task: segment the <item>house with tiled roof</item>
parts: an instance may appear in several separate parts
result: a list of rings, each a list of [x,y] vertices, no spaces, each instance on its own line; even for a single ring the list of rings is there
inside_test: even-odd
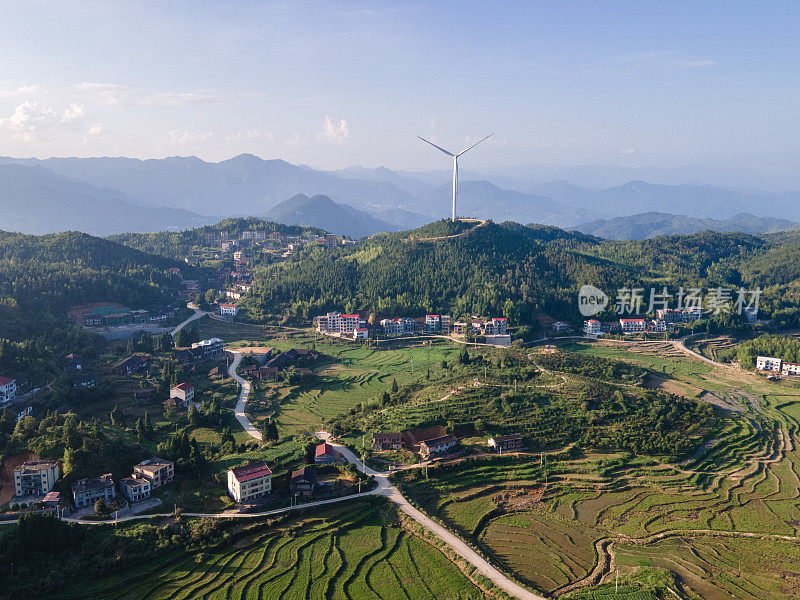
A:
[[[264,461],[256,461],[251,464],[228,470],[228,491],[235,502],[240,503],[252,502],[263,498],[271,492],[271,470]]]

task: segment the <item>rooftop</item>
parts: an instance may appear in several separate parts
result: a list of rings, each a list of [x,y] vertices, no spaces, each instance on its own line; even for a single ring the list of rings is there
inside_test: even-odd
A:
[[[330,455],[334,455],[334,449],[330,444],[326,443],[322,443],[317,446],[315,454],[317,456]]]
[[[426,440],[420,443],[425,444],[428,448],[435,446],[453,442],[457,442],[459,440],[453,434],[443,436]]]
[[[113,480],[111,472],[106,474],[91,478],[87,478],[76,481],[72,486],[72,490],[74,493],[105,488],[113,484]]]
[[[264,461],[256,461],[249,465],[234,468],[230,470],[239,482],[243,482],[267,475],[271,475],[272,472]]]
[[[1,376],[0,377],[0,386],[4,386],[15,381],[16,380],[7,377]]]
[[[134,466],[140,467],[144,467],[148,466],[157,467],[167,466],[173,463],[172,462],[158,457],[152,457],[141,462]]]
[[[190,391],[194,387],[190,384],[185,382],[171,388],[171,390],[180,390],[186,392],[186,391]]]

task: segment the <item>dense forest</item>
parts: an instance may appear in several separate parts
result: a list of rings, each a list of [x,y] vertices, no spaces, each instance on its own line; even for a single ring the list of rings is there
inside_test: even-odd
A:
[[[741,367],[747,369],[754,369],[757,356],[766,356],[778,358],[786,362],[800,363],[800,339],[779,335],[764,334],[754,339],[746,341],[720,357],[724,359],[736,357]]]
[[[366,311],[382,315],[418,315],[427,312],[448,312],[457,317],[472,314],[507,316],[512,322],[534,326],[538,313],[573,322],[581,321],[575,298],[578,288],[587,282],[612,294],[621,287],[668,288],[674,293],[681,287],[726,287],[734,289],[758,285],[765,289],[760,306],[790,325],[800,314],[795,307],[794,272],[800,263],[800,244],[793,242],[782,244],[746,234],[705,232],[687,236],[670,236],[640,241],[612,242],[551,227],[488,223],[461,236],[439,241],[424,241],[419,238],[451,235],[464,231],[464,225],[438,222],[416,231],[375,235],[354,247],[323,251],[309,249],[288,262],[261,268],[254,291],[244,302],[255,320],[283,311],[305,319],[325,310]],[[775,253],[776,261],[770,271],[760,269],[765,253]]]
[[[32,236],[0,231],[0,372],[9,369],[35,377],[48,363],[73,350],[91,348],[94,342],[89,334],[67,321],[66,314],[70,306],[90,302],[113,301],[135,308],[157,308],[175,299],[180,290],[181,276],[168,271],[172,267],[180,267],[186,276],[200,275],[180,263],[164,257],[145,253],[110,241],[77,232]]]

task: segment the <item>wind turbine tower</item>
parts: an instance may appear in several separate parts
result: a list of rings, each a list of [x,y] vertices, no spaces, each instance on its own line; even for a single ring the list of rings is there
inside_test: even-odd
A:
[[[458,158],[473,148],[493,135],[495,134],[492,133],[458,153],[454,154],[427,140],[418,136],[423,141],[429,144],[449,156],[453,158],[452,200],[452,221],[455,222],[456,218],[456,208],[458,189]]]

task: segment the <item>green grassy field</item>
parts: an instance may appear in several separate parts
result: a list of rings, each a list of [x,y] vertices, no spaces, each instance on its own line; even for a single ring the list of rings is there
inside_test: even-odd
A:
[[[383,500],[344,503],[308,516],[291,518],[273,526],[251,526],[251,531],[241,532],[230,546],[216,552],[172,556],[169,560],[64,590],[54,597],[63,600],[91,597],[97,600],[144,600],[150,598],[168,598],[176,600],[205,599],[255,599],[266,598],[345,599],[352,600],[379,598],[388,600],[431,599],[476,599],[485,597],[440,551],[403,529],[398,522],[396,509]]]

